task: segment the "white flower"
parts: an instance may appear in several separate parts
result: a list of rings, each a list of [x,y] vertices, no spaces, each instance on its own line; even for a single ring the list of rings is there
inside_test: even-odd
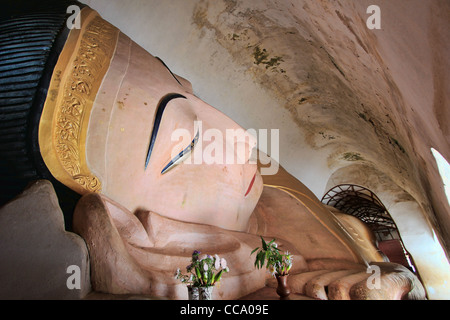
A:
[[[270,265],[269,268],[269,270],[268,270],[272,276],[275,276],[276,270],[274,266],[272,265]]]
[[[204,271],[208,271],[208,267],[207,263],[204,263],[203,267]]]
[[[203,255],[198,259],[201,261],[209,257],[208,256],[208,255],[205,254]]]
[[[215,265],[214,265],[216,270],[218,270],[219,269],[221,265],[221,261],[218,255],[216,253],[215,258]]]
[[[227,261],[223,258],[221,258],[220,263],[222,268],[225,269],[227,268]]]

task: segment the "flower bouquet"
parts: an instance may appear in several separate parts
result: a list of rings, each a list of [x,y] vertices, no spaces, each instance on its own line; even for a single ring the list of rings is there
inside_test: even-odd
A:
[[[257,251],[256,257],[254,265],[259,269],[265,265],[270,274],[276,278],[278,282],[277,292],[281,297],[285,297],[289,295],[290,291],[287,282],[287,277],[291,268],[292,268],[293,262],[292,256],[287,250],[283,255],[280,251],[277,244],[274,239],[267,243],[261,236],[262,244],[262,248],[256,247],[251,253],[251,255]]]
[[[182,274],[180,269],[178,268],[174,277],[187,285],[190,295],[190,299],[197,299],[198,295],[202,300],[211,300],[212,288],[219,283],[224,272],[229,272],[226,260],[220,257],[216,254],[213,256],[205,254],[201,256],[199,251],[195,250],[192,255],[191,264],[186,267],[187,274]]]

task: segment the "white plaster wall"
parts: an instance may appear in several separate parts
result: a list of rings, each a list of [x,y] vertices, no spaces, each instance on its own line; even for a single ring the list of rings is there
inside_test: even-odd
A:
[[[417,203],[412,201],[403,202],[397,203],[387,208],[392,217],[396,223],[404,245],[412,256],[420,274],[422,280],[431,299],[449,299],[450,295],[449,291],[450,285],[450,265],[440,244],[433,231],[428,225],[421,212],[421,210]]]

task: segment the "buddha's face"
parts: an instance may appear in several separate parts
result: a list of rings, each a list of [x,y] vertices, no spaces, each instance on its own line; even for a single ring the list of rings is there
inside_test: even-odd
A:
[[[233,121],[220,112],[192,94],[189,82],[172,74],[160,60],[150,55],[127,38],[121,34],[110,68],[103,81],[94,104],[89,123],[86,142],[86,156],[89,167],[102,183],[102,193],[130,210],[149,210],[174,219],[213,225],[232,230],[244,230],[262,191],[262,180],[254,163],[250,163],[249,157],[257,142]],[[227,133],[235,135],[235,139],[227,139]],[[186,133],[183,140],[179,135],[180,131]],[[214,160],[208,159],[213,154]],[[181,151],[184,156],[179,158]],[[196,124],[201,124],[201,129]]]

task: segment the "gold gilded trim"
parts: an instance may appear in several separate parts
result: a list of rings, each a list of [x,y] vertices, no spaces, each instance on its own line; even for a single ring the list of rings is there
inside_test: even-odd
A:
[[[72,29],[56,65],[52,76],[39,127],[39,144],[44,161],[52,174],[59,181],[80,194],[91,192],[99,192],[101,188],[101,183],[97,177],[91,173],[86,160],[86,139],[89,120],[94,101],[103,79],[109,67],[118,40],[119,30],[103,19],[93,10],[86,7],[80,12],[82,25],[81,29]]]
[[[315,206],[317,207],[323,205],[319,202],[317,202],[310,197],[304,193],[294,189],[287,187],[276,185],[265,184],[263,186],[277,189],[286,193],[290,195],[302,204],[316,220],[336,238],[348,251],[352,256],[355,262],[365,262],[361,253],[359,247],[354,245],[356,243],[355,239],[351,236],[347,230],[337,218],[329,211],[330,219],[328,222],[323,219],[324,218],[319,216],[320,209],[316,210],[310,207]],[[339,229],[332,228],[327,224],[333,221]],[[299,196],[302,196],[308,199],[310,202],[309,204],[301,200]],[[341,232],[341,235],[337,234]]]

